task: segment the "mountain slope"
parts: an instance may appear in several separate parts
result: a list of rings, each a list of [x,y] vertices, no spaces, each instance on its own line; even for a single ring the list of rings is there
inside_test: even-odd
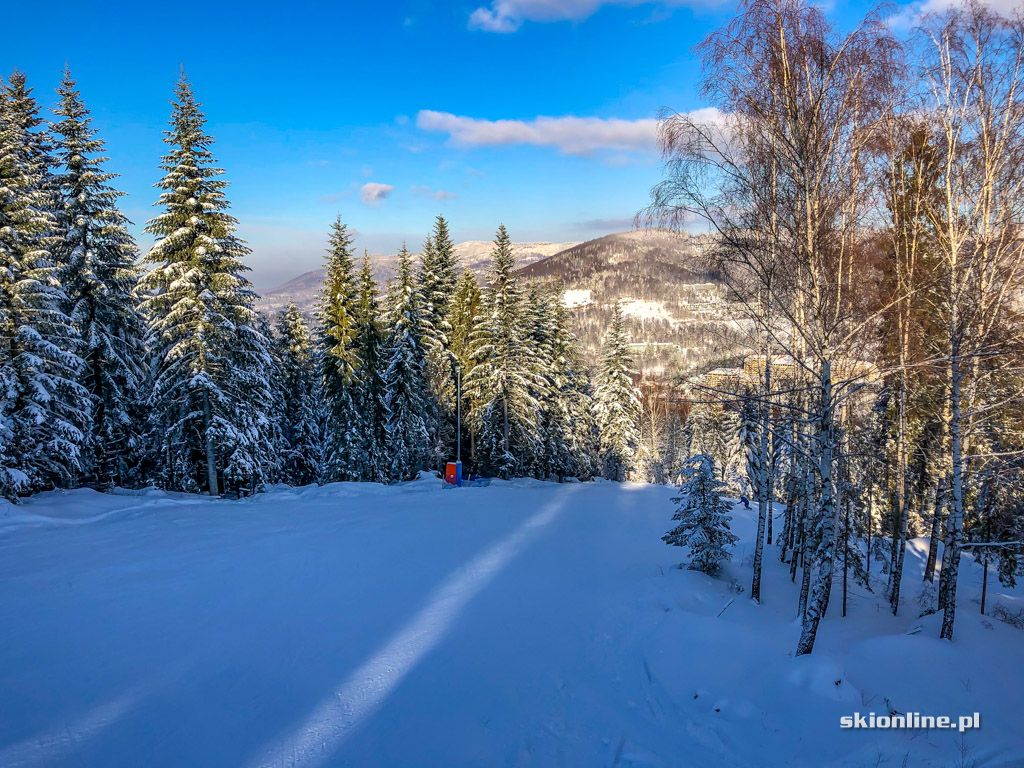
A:
[[[551,257],[520,268],[519,274],[529,280],[544,283],[557,281],[565,288],[564,303],[572,309],[575,329],[591,359],[595,359],[615,301],[621,301],[638,364],[645,373],[656,374],[670,367],[691,371],[736,354],[739,310],[727,300],[727,290],[718,276],[706,269],[703,258],[713,243],[713,236],[680,234],[659,230],[639,230],[609,235],[573,246]]]

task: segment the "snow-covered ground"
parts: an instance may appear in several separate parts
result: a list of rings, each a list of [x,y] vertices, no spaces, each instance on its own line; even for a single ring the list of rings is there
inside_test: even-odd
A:
[[[592,303],[592,289],[566,289],[563,295],[563,303],[566,308],[578,308],[586,306]]]
[[[627,297],[619,299],[623,315],[641,320],[660,320],[672,323],[673,317],[661,301],[649,301]]]
[[[135,497],[82,491],[43,494],[18,507],[0,508],[0,766],[740,766],[1010,766],[1024,762],[1024,632],[978,614],[979,567],[965,562],[955,643],[938,641],[938,616],[919,617],[915,602],[925,550],[917,541],[907,555],[907,602],[897,619],[859,585],[852,588],[850,618],[841,618],[838,588],[813,656],[794,658],[796,588],[770,548],[762,606],[729,589],[733,580],[748,589],[753,513],[736,509],[737,559],[720,580],[673,567],[686,554],[659,541],[669,526],[671,489],[647,485],[510,483],[447,492],[433,479],[390,488],[356,484],[277,490],[235,503],[152,491]],[[840,730],[840,715],[886,711],[885,698],[898,710],[943,715],[982,713],[977,732]],[[1021,609],[1022,593],[1002,589],[993,577],[989,604]]]

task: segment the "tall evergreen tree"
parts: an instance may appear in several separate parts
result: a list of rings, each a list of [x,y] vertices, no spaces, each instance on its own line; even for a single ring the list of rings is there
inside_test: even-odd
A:
[[[434,461],[438,466],[453,453],[455,445],[456,356],[453,352],[453,338],[452,305],[458,277],[458,260],[445,218],[439,215],[425,245],[419,272],[419,289],[422,301],[422,318],[426,366],[425,371],[435,408]]]
[[[237,222],[229,213],[221,169],[214,166],[213,138],[204,132],[205,118],[184,73],[177,85],[171,120],[164,141],[171,147],[160,166],[166,173],[159,183],[161,212],[145,228],[157,240],[143,261],[153,266],[141,279],[142,307],[149,321],[147,344],[151,354],[154,378],[150,401],[152,421],[166,454],[168,483],[185,489],[205,488],[210,495],[219,493],[221,475],[228,486],[262,483],[269,460],[268,427],[270,357],[267,340],[258,330],[259,318],[252,305],[257,297],[243,273],[248,270],[242,259],[251,251],[235,233]]]
[[[0,93],[0,493],[9,498],[28,490],[73,483],[80,470],[80,450],[89,421],[89,397],[77,380],[84,364],[77,353],[81,343],[66,310],[67,299],[60,282],[63,275],[52,254],[57,228],[49,146],[37,105],[23,73],[14,72]]]
[[[589,476],[592,470],[590,458],[593,427],[589,397],[589,383],[576,340],[569,327],[568,313],[561,299],[562,290],[559,285],[549,289],[531,288],[527,304],[530,347],[537,373],[537,383],[534,394],[539,404],[538,446],[534,453],[533,472],[540,477]]]
[[[470,269],[465,268],[459,276],[451,306],[452,343],[451,350],[464,380],[469,375],[474,365],[473,354],[473,340],[482,308],[482,294],[475,275]],[[461,409],[463,457],[468,448],[470,464],[475,461],[475,433],[470,427],[467,417],[474,407],[463,389]]]
[[[385,427],[389,478],[394,481],[412,480],[427,461],[428,418],[427,386],[423,373],[422,323],[420,316],[419,296],[414,281],[409,253],[404,245],[399,254],[398,273],[388,296],[388,335],[385,353],[387,362],[384,371],[384,389]]]
[[[322,438],[323,418],[319,384],[315,367],[314,348],[308,328],[297,306],[292,301],[278,319],[275,337],[275,343],[279,374],[277,378],[280,394],[279,428],[282,443],[280,462],[282,479],[289,484],[302,485],[313,483],[318,479],[323,455]]]
[[[721,467],[725,465],[728,454],[728,445],[724,425],[724,416],[723,409],[720,404],[701,400],[692,404],[688,421],[690,436],[690,455],[708,454],[715,460],[716,467]]]
[[[582,478],[591,478],[596,470],[596,458],[598,447],[598,434],[594,416],[592,384],[589,371],[579,341],[572,331],[569,311],[563,302],[556,297],[552,301],[554,319],[553,342],[555,365],[555,383],[557,390],[556,410],[552,418],[564,444],[562,456],[567,463],[561,468],[565,473]]]
[[[55,261],[65,275],[68,313],[82,342],[81,354],[85,363],[79,379],[90,397],[90,429],[83,450],[83,480],[100,487],[135,482],[141,444],[138,428],[145,376],[144,345],[145,323],[137,309],[135,295],[140,272],[136,245],[127,228],[130,222],[117,208],[117,200],[123,194],[108,184],[117,175],[104,170],[104,143],[97,138],[91,119],[70,73],[66,69],[58,92],[60,100],[54,114],[60,119],[51,127],[59,166],[57,220],[60,237],[54,247]]]
[[[606,335],[596,383],[595,400],[596,419],[600,436],[600,450],[604,476],[617,481],[625,480],[634,467],[636,453],[639,443],[638,425],[640,412],[640,400],[633,382],[634,366],[624,325],[624,319],[620,304],[616,300],[609,329]]]
[[[498,230],[492,255],[494,263],[484,301],[484,313],[474,338],[474,367],[465,380],[466,394],[475,405],[471,418],[478,435],[478,449],[484,470],[507,478],[528,467],[529,458],[537,446],[538,403],[535,394],[538,382],[524,325],[524,301],[515,271],[514,259],[508,234],[503,225]]]
[[[362,443],[358,411],[358,390],[360,361],[356,341],[358,333],[358,289],[355,278],[352,237],[339,215],[333,223],[329,241],[326,276],[321,295],[318,313],[320,373],[327,415],[324,479],[328,481],[359,479],[358,465]]]
[[[362,441],[360,461],[360,479],[367,482],[387,482],[389,475],[387,455],[386,414],[384,373],[387,363],[382,326],[379,316],[379,302],[368,255],[365,250],[358,278],[358,292],[355,306],[356,335],[354,343],[359,362],[359,386],[357,396],[358,416],[360,420]]]

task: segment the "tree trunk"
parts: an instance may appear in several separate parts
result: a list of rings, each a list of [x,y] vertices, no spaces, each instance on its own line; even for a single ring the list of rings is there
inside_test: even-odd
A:
[[[771,513],[769,505],[767,470],[768,466],[769,408],[766,401],[762,402],[761,427],[761,432],[758,450],[757,486],[758,504],[758,520],[753,567],[751,598],[760,603],[763,555],[764,542],[767,519]],[[766,400],[771,386],[770,357],[766,352],[764,382]]]
[[[939,480],[940,487],[936,489],[936,494],[933,509],[933,517],[929,543],[929,550],[923,578],[925,582],[933,583],[937,562],[938,545],[942,531],[942,523],[945,501],[945,480]]]
[[[833,400],[830,363],[827,359],[822,362],[820,378],[820,398],[818,428],[818,476],[820,483],[820,538],[815,558],[816,572],[814,582],[808,602],[796,655],[802,655],[812,653],[819,623],[828,606],[834,570],[836,526],[837,509],[833,493],[832,467],[834,447],[833,412]]]
[[[212,430],[212,415],[208,392],[204,390],[203,397],[204,432],[209,496],[219,496],[216,460],[216,454]]]
[[[982,554],[983,579],[980,608],[980,613],[984,616],[986,609],[987,588],[988,580],[988,563],[989,557],[987,548],[984,548]]]
[[[964,500],[963,496],[962,417],[961,405],[962,375],[959,357],[959,344],[954,346],[950,361],[951,377],[950,403],[951,407],[951,421],[950,426],[952,469],[951,498],[950,514],[947,527],[948,569],[944,556],[945,596],[943,603],[943,617],[940,638],[952,641],[955,620],[957,583],[963,527]]]

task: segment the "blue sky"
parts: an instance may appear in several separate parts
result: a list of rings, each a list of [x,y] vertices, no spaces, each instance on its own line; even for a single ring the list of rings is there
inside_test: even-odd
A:
[[[8,36],[0,56],[3,72],[23,68],[44,104],[50,107],[61,69],[68,62],[107,145],[111,170],[122,175],[117,184],[129,194],[122,205],[138,231],[151,215],[170,95],[181,63],[190,76],[217,141],[215,151],[232,184],[228,192],[242,235],[255,251],[250,261],[256,286],[264,289],[321,264],[326,229],[338,211],[358,235],[357,244],[374,252],[394,252],[404,239],[416,250],[438,212],[448,217],[457,240],[489,239],[502,221],[516,240],[580,240],[625,229],[660,175],[652,122],[661,106],[690,111],[702,107],[692,46],[736,9],[731,1],[547,0],[342,2],[264,2],[199,4],[191,18],[176,17],[174,6],[151,3],[105,3],[84,14],[81,3],[47,2],[44,20],[28,2],[4,9],[9,27],[26,33]],[[842,21],[862,13],[862,6],[837,1],[828,11]]]

